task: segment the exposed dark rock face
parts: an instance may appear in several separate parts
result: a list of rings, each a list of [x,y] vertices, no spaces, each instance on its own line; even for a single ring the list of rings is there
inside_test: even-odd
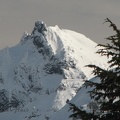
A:
[[[12,91],[11,93],[4,89],[3,89],[1,90],[0,91],[0,112],[10,111],[11,110],[16,109],[21,106],[24,105],[24,100],[19,98],[19,96],[15,95]]]

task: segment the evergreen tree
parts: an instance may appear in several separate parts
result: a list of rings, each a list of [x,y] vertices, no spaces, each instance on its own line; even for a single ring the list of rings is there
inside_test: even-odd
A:
[[[108,57],[108,61],[109,67],[106,69],[102,69],[101,67],[94,65],[87,65],[87,67],[93,68],[93,74],[101,79],[99,83],[98,82],[86,81],[87,84],[84,85],[88,86],[92,86],[94,87],[92,91],[88,91],[90,92],[91,99],[92,99],[97,102],[98,105],[99,103],[99,114],[94,111],[93,113],[88,113],[80,108],[76,107],[74,104],[70,103],[69,102],[71,111],[72,109],[73,113],[70,117],[79,118],[83,120],[120,120],[120,31],[117,27],[111,20],[107,18],[104,22],[108,22],[112,28],[115,32],[115,35],[113,35],[105,39],[110,41],[110,45],[108,42],[106,45],[100,44],[97,45],[100,46],[101,49],[98,50],[97,53],[103,56],[107,56]]]

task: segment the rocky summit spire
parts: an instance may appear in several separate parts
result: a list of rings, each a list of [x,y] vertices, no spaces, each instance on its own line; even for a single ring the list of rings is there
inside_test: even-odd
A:
[[[43,36],[44,34],[44,32],[47,31],[46,24],[42,21],[36,21],[35,24],[34,28],[32,32],[32,35],[36,33],[37,32],[42,34]]]

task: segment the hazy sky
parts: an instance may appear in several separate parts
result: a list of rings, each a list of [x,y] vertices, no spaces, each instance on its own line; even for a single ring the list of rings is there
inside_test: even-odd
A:
[[[47,25],[48,26],[53,26],[58,25],[60,28],[65,29],[70,29],[83,34],[85,35],[94,41],[98,43],[102,43],[105,42],[104,38],[108,36],[113,34],[112,29],[108,28],[108,24],[103,24],[105,18],[107,17],[110,18],[120,29],[120,0],[0,0],[0,49],[7,46],[12,46],[18,43],[24,32],[25,31],[29,32],[30,34],[34,26],[34,22],[38,20],[43,20]]]

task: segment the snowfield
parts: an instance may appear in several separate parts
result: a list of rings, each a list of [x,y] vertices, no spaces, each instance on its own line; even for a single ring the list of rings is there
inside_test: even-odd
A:
[[[70,100],[78,105],[86,105],[90,100],[89,96],[87,93],[87,91],[92,88],[85,89],[82,86],[85,80],[95,79],[93,75],[91,75],[91,69],[84,67],[89,64],[95,64],[104,68],[108,67],[106,66],[107,59],[94,53],[99,49],[96,46],[97,44],[82,34],[72,31],[64,29],[60,29],[58,26],[52,27],[47,27],[42,21],[37,21],[33,30],[31,34],[25,33],[21,39],[20,43],[13,47],[9,48],[7,47],[0,51],[0,120],[69,120],[69,115],[72,113],[69,111],[69,107],[66,103],[66,101]]]

